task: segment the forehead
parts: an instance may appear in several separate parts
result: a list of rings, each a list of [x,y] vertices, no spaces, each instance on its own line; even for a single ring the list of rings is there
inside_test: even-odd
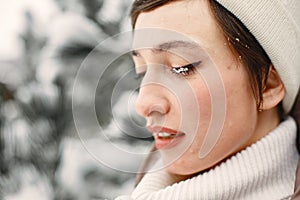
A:
[[[187,37],[191,40],[194,41],[202,46],[208,46],[212,44],[218,36],[219,31],[218,30],[214,19],[211,14],[207,0],[194,0],[190,1],[175,1],[159,7],[154,10],[146,12],[142,12],[138,17],[136,23],[136,30],[142,29],[146,29],[151,30],[151,28],[167,30],[171,31],[175,34],[170,34],[165,31],[156,31],[145,33],[140,34],[137,30],[134,36],[133,48],[137,48],[140,46],[144,46],[151,47],[151,45],[154,49],[157,45],[169,40],[175,41],[179,40],[183,40],[183,36]]]

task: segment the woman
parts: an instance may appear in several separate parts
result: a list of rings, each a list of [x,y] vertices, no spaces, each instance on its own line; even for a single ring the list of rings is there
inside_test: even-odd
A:
[[[295,105],[300,83],[300,35],[299,24],[300,16],[297,11],[300,7],[300,2],[296,0],[267,1],[185,0],[135,0],[131,13],[133,28],[135,29],[133,57],[137,73],[142,74],[143,79],[136,105],[137,112],[147,120],[147,128],[154,134],[156,150],[160,151],[163,168],[146,165],[146,169],[152,169],[144,175],[131,195],[119,197],[118,199],[179,199],[283,199],[298,198],[294,194],[298,154],[296,147],[296,138],[300,123],[288,115],[299,112],[299,106]],[[154,161],[150,156],[147,162]]]

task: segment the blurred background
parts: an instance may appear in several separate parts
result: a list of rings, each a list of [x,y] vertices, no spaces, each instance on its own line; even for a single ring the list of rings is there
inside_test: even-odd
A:
[[[131,0],[16,0],[5,1],[1,0],[0,5],[0,120],[0,200],[70,200],[112,199],[121,194],[128,194],[133,188],[135,174],[122,172],[105,165],[91,155],[86,149],[105,153],[112,158],[115,166],[126,166],[133,169],[138,168],[142,160],[119,159],[118,155],[113,155],[108,146],[107,140],[135,152],[147,152],[151,145],[151,138],[146,130],[142,127],[145,122],[134,112],[134,99],[139,82],[135,77],[130,53],[119,56],[124,41],[116,37],[107,48],[94,48],[102,41],[121,32],[131,30],[129,15]],[[102,129],[91,123],[89,117],[85,118],[84,134],[78,134],[74,121],[72,110],[72,103],[75,97],[78,110],[85,110],[95,99],[95,108],[98,124]],[[76,75],[80,67],[87,56],[94,49],[93,53],[84,64],[96,69],[103,68],[104,74],[98,84],[96,91],[92,91],[91,78],[94,74],[93,69],[84,75],[77,90],[77,96],[73,96],[73,88]],[[101,65],[108,55],[115,55],[116,59],[108,66]],[[118,90],[114,94],[117,84],[121,79],[123,84],[118,84]]]

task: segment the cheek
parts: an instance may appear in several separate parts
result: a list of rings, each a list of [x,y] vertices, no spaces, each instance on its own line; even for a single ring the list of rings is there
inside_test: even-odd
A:
[[[198,130],[195,137],[192,147],[193,148],[193,152],[195,152],[199,153],[200,149],[200,148],[208,130],[208,128],[211,122],[212,106],[212,101],[210,93],[208,89],[205,84],[202,84],[202,87],[199,87],[195,88],[195,92],[197,95],[196,97],[197,99],[199,110],[200,115],[198,125]]]
[[[226,92],[226,116],[223,130],[220,138],[217,145],[218,148],[215,148],[215,156],[220,158],[224,158],[229,155],[241,149],[244,145],[250,138],[253,134],[255,130],[257,119],[256,102],[249,82],[246,73],[241,66],[234,69],[228,69],[227,74],[228,76],[224,78],[224,84]]]
[[[202,167],[206,167],[200,161],[199,156],[198,156],[204,139],[206,135],[211,119],[211,96],[208,89],[205,84],[200,78],[196,81],[192,81],[191,85],[194,91],[194,97],[185,96],[186,100],[187,100],[182,109],[194,112],[195,109],[199,109],[199,115],[200,116],[196,117],[190,114],[185,121],[189,122],[185,124],[187,127],[188,141],[186,142],[189,147],[184,151],[183,155],[167,168],[172,173],[180,174],[184,175],[191,174],[195,173],[203,169]],[[197,105],[191,104],[187,99],[195,98],[197,101]]]
[[[187,126],[187,132],[191,141],[190,142],[191,146],[190,150],[194,153],[199,152],[200,147],[208,129],[211,119],[212,102],[210,92],[207,86],[201,77],[197,79],[190,82],[191,87],[193,91],[193,96],[189,97],[190,96],[185,96],[186,100],[187,100],[184,106],[183,105],[183,110],[188,111],[185,113],[189,113],[189,115],[182,115],[184,121]],[[190,103],[192,98],[195,99],[194,103]],[[197,110],[197,112],[194,111]]]
[[[227,115],[228,113],[227,119],[227,123],[236,125],[243,124],[248,121],[251,125],[251,121],[255,119],[256,113],[256,102],[251,86],[251,84],[248,79],[246,72],[241,68],[235,69],[232,73],[232,75],[228,77],[230,79],[225,79],[224,83],[226,92]]]
[[[182,157],[175,162],[169,167],[169,171],[187,175],[188,174],[196,173],[211,167],[227,157],[240,150],[249,139],[254,131],[256,122],[256,102],[253,95],[250,83],[249,83],[245,72],[241,69],[228,69],[225,77],[223,73],[223,80],[226,96],[226,113],[224,125],[219,139],[208,156],[203,159],[199,159],[199,153],[211,122],[212,107],[211,98],[209,91],[203,82],[197,82],[193,83],[193,88],[195,92],[200,111],[199,126],[192,144]],[[185,109],[192,109],[195,107],[191,106]]]

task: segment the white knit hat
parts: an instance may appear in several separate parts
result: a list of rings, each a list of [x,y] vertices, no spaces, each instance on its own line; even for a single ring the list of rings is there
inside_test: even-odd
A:
[[[290,111],[292,107],[299,89],[300,81],[300,0],[216,0],[243,22],[245,26],[249,29],[262,46],[270,58],[281,78],[285,86],[287,93],[283,101],[283,106],[286,113]]]

